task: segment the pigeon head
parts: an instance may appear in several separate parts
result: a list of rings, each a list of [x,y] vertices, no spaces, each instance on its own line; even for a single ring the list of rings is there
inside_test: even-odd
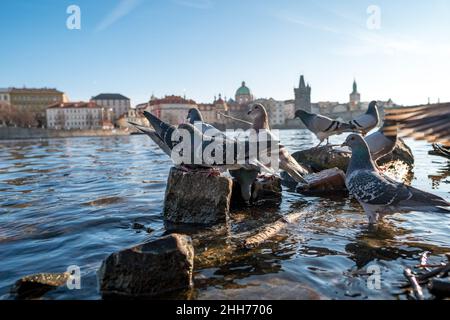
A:
[[[343,146],[347,146],[351,148],[352,150],[354,149],[363,148],[365,145],[367,148],[367,145],[364,139],[361,135],[357,134],[350,134],[346,139],[346,141],[341,145]]]
[[[253,120],[253,129],[258,130],[263,129],[270,130],[267,112],[265,108],[262,104],[258,103],[251,105],[249,112],[248,110],[248,114]]]
[[[265,115],[267,115],[267,113],[264,106],[262,104],[258,103],[251,105],[250,109],[247,114],[254,118],[259,117]]]
[[[377,107],[377,101],[371,101],[373,102],[369,102],[371,103],[369,104],[367,113],[370,114],[376,114],[378,112]]]
[[[358,134],[350,134],[342,145],[343,146],[347,146],[351,148],[352,152],[352,156],[347,170],[347,174],[349,174],[355,170],[360,169],[374,169],[375,167],[369,151],[369,148],[366,142],[362,136]]]
[[[187,119],[189,123],[193,124],[196,122],[203,122],[203,118],[200,112],[197,108],[191,108],[188,112]]]

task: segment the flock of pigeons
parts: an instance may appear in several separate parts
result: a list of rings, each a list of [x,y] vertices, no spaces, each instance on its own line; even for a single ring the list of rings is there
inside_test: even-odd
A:
[[[413,117],[414,121],[410,128],[416,128],[415,132],[420,132],[421,128],[428,128],[434,124],[430,119],[442,120],[435,114],[428,118],[423,108],[409,117],[402,112],[387,113],[383,126],[378,131],[366,136],[373,129],[379,125],[380,119],[376,101],[369,103],[367,112],[346,123],[320,115],[298,110],[295,114],[320,141],[316,148],[326,140],[328,145],[330,136],[345,133],[350,133],[342,147],[350,148],[352,155],[346,174],[346,185],[349,191],[361,204],[371,224],[375,223],[385,214],[412,210],[450,213],[450,203],[439,197],[393,180],[379,171],[375,163],[376,160],[393,151],[396,145],[399,129]],[[189,131],[192,147],[192,159],[195,152],[201,152],[213,143],[221,145],[221,150],[228,161],[224,164],[211,163],[181,164],[183,170],[216,169],[229,172],[240,183],[243,200],[249,201],[256,196],[252,192],[252,185],[261,172],[274,173],[269,163],[264,163],[248,154],[250,141],[245,141],[245,164],[240,163],[236,156],[230,162],[226,155],[230,147],[237,151],[238,138],[230,136],[204,121],[199,109],[193,108],[188,113],[187,122],[176,126],[166,123],[149,112],[143,112],[153,128],[145,127],[131,122],[137,129],[146,134],[169,156],[182,139],[178,138],[177,130],[183,129]],[[257,148],[267,148],[268,153],[274,146],[278,152],[279,168],[285,171],[298,183],[306,183],[303,176],[309,172],[291,156],[288,151],[271,132],[267,111],[262,104],[253,104],[248,113],[253,122],[240,121],[249,124],[257,133],[264,130],[269,138]],[[195,150],[194,141],[201,141],[199,150]],[[443,128],[448,131],[448,119]],[[441,134],[442,139],[448,139],[445,134]],[[450,117],[450,111],[446,109],[446,115]],[[426,131],[422,138],[427,136]],[[417,112],[421,112],[419,117]]]

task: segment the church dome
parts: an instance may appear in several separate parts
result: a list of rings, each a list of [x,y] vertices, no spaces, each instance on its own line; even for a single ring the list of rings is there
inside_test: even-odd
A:
[[[244,82],[243,80],[242,85],[236,92],[236,96],[245,95],[251,95],[251,91],[250,90],[246,85],[245,80]]]

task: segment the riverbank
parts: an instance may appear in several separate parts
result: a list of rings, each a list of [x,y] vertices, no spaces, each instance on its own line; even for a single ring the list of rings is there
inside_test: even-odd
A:
[[[128,135],[131,133],[129,131],[120,129],[108,130],[104,130],[100,129],[96,130],[57,130],[38,128],[28,128],[6,127],[0,127],[0,140],[15,140],[36,139],[59,138],[82,137],[89,137],[112,136],[121,136]]]

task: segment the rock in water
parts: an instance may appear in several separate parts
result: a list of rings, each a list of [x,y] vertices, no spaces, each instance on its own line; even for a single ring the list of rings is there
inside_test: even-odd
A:
[[[345,173],[341,170],[336,168],[324,170],[318,173],[306,175],[305,180],[309,183],[305,185],[300,184],[297,189],[297,192],[305,194],[322,194],[331,192],[333,193],[337,191],[343,192],[347,191],[345,184]]]
[[[337,168],[345,172],[347,169],[351,156],[350,154],[332,152],[332,147],[328,146],[323,146],[325,147],[314,148],[297,152],[291,155],[301,164],[308,167],[314,172],[318,172],[329,169]],[[414,163],[414,158],[410,148],[409,148],[400,137],[393,152],[377,161],[377,165],[383,165],[391,161],[400,160],[412,167]]]
[[[70,275],[67,271],[66,273],[46,273],[31,275],[22,278],[16,282],[13,288],[11,293],[18,299],[33,299],[38,298],[42,296],[49,291],[53,290],[66,284],[70,277]]]
[[[299,151],[292,154],[293,157],[301,164],[309,168],[313,172],[318,172],[329,169],[336,168],[345,171],[347,168],[351,155],[349,154],[340,153],[332,152],[332,146],[323,146],[325,147],[314,148],[306,150]]]
[[[105,296],[146,297],[152,297],[182,289],[192,287],[193,266],[194,252],[191,238],[185,235],[176,234],[172,234],[162,238],[111,254],[103,263],[98,272],[101,293]]]
[[[164,208],[164,217],[166,221],[171,223],[204,224],[208,225],[227,222],[232,191],[232,180],[226,177],[210,175],[203,172],[185,172],[175,168],[171,168],[166,189]]]

